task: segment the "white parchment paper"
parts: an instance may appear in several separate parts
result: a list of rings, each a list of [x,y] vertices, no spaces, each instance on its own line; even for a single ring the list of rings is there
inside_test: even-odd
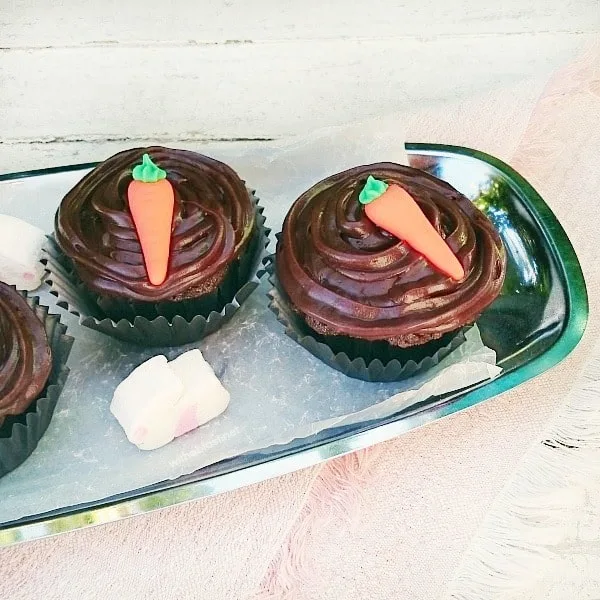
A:
[[[19,468],[0,480],[0,522],[8,521],[61,508],[91,502],[193,472],[201,467],[245,453],[263,450],[328,429],[386,417],[430,397],[450,392],[498,375],[494,352],[483,345],[476,327],[468,332],[467,341],[428,374],[400,383],[370,383],[353,380],[328,367],[289,339],[267,306],[265,281],[223,329],[199,343],[175,349],[142,350],[79,326],[75,318],[56,307],[76,341],[69,363],[72,371],[49,428],[35,453]],[[277,232],[292,201],[303,191],[327,175],[356,165],[385,160],[407,163],[402,142],[403,134],[393,122],[383,119],[352,127],[332,128],[284,142],[244,145],[215,145],[192,148],[229,162],[257,191],[265,210],[267,225]],[[164,354],[170,359],[195,346],[200,348],[232,396],[229,408],[221,417],[155,451],[145,452],[130,444],[108,408],[115,388],[135,367],[155,354]],[[71,172],[0,183],[0,212],[23,218],[51,232],[55,210],[64,194],[84,173]],[[55,308],[54,300],[42,287],[42,300]]]

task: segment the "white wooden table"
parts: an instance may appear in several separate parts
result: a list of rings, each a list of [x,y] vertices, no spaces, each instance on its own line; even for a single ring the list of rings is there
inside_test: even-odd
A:
[[[167,144],[197,144],[207,140],[258,140],[302,132],[327,125],[349,123],[375,116],[459,98],[507,85],[535,73],[550,72],[587,38],[594,36],[600,19],[598,0],[502,0],[498,2],[427,0],[351,2],[344,0],[162,0],[56,0],[0,0],[0,172],[102,159],[118,148],[152,142]]]

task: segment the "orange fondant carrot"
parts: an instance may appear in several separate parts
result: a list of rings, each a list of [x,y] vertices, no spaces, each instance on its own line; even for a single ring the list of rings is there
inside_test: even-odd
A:
[[[430,222],[409,193],[397,184],[388,185],[384,182],[369,176],[365,185],[358,198],[365,206],[365,212],[369,219],[381,228],[409,244],[413,249],[421,254],[436,268],[458,282],[464,277],[464,269],[452,251]]]
[[[166,178],[166,172],[155,165],[148,154],[143,154],[142,165],[137,165],[133,170],[133,179],[129,185],[127,192],[129,207],[141,246],[149,281],[154,285],[161,285],[166,280],[169,259],[174,203],[174,192],[171,184]]]

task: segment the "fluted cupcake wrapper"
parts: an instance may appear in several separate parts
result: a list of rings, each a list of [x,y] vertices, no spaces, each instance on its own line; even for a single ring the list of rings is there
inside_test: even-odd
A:
[[[297,312],[292,309],[285,293],[281,288],[275,272],[275,255],[270,255],[263,261],[272,286],[268,293],[270,309],[284,326],[286,334],[306,350],[326,364],[350,377],[370,382],[387,382],[400,381],[432,368],[465,341],[465,332],[470,327],[464,327],[437,340],[409,348],[399,348],[382,341],[376,342],[363,341],[344,336],[324,336],[311,329]]]
[[[0,429],[0,477],[15,469],[29,457],[35,449],[46,430],[51,420],[59,397],[63,389],[70,370],[66,366],[74,339],[66,333],[66,326],[61,323],[58,315],[49,314],[47,307],[39,305],[39,297],[27,298],[26,294],[20,292],[37,316],[44,325],[52,353],[52,371],[45,387],[41,394],[28,408],[23,414],[6,417]]]
[[[263,210],[253,192],[249,190],[256,209],[256,228],[248,249],[238,261],[230,266],[227,276],[214,293],[179,302],[141,303],[110,299],[91,293],[77,275],[69,258],[64,255],[53,236],[49,236],[44,252],[50,292],[58,298],[57,304],[78,317],[82,325],[124,341],[148,347],[178,346],[197,341],[216,331],[232,317],[241,305],[259,285],[259,270],[267,252],[269,230],[265,225]]]

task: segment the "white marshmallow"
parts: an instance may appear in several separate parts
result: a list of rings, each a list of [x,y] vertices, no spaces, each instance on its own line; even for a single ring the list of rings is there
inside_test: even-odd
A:
[[[160,447],[173,439],[172,433],[175,427],[175,408],[184,391],[183,384],[168,366],[166,357],[157,355],[136,368],[115,390],[110,409],[125,431],[128,439],[142,449],[150,450]]]
[[[136,368],[115,390],[110,409],[123,428],[129,440],[143,450],[152,450],[167,444],[175,438],[203,424],[219,415],[227,408],[230,397],[199,350],[191,350],[169,363],[165,356],[155,356]]]
[[[6,215],[0,215],[0,280],[21,290],[31,291],[40,286],[44,271],[44,267],[40,262],[42,249],[45,239],[45,233],[40,229],[26,222],[14,217]]]
[[[196,405],[198,426],[202,425],[211,420],[226,410],[230,400],[230,395],[216,376],[211,366],[204,359],[200,350],[196,349],[186,352],[169,363],[169,367],[183,383],[185,391],[181,402],[187,405]]]

